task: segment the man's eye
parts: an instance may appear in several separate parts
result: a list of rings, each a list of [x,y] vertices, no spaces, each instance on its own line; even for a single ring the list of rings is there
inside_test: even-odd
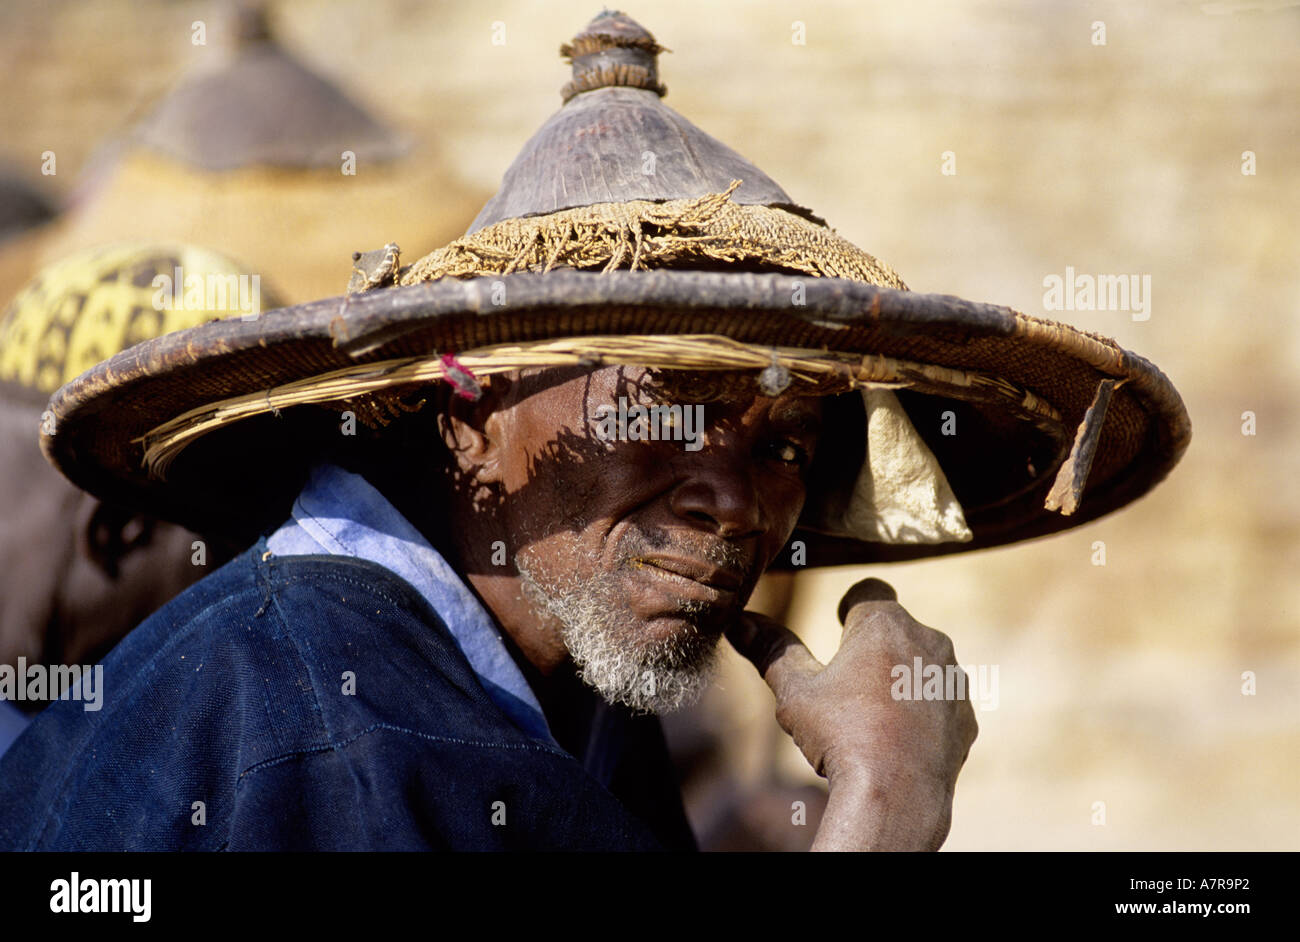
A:
[[[797,465],[805,464],[808,456],[806,450],[796,443],[788,440],[782,440],[771,443],[771,455],[779,461]]]

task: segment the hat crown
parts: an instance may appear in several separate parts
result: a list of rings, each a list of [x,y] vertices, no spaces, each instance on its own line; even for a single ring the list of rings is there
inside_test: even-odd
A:
[[[507,219],[541,215],[593,204],[689,199],[726,191],[733,180],[743,181],[730,198],[734,203],[778,207],[823,224],[810,210],[796,204],[776,182],[740,154],[703,131],[661,101],[666,89],[658,81],[657,54],[664,50],[649,32],[622,12],[603,12],[560,50],[573,64],[573,77],[561,90],[565,103],[524,146],[504,175],[502,186],[469,227],[468,234]]]
[[[560,54],[572,62],[573,77],[560,91],[565,103],[578,94],[600,88],[618,86],[643,88],[663,97],[667,88],[658,82],[658,54],[667,50],[660,46],[650,32],[621,11],[602,11],[568,43],[560,47]]]

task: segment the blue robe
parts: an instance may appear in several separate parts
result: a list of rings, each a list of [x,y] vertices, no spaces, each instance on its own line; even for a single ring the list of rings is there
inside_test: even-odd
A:
[[[623,745],[616,755],[595,748],[604,768],[597,779],[576,756],[518,727],[486,693],[446,625],[411,585],[373,561],[343,556],[272,556],[263,540],[167,604],[133,631],[103,662],[104,702],[99,712],[87,712],[78,700],[60,700],[42,712],[0,761],[0,850],[316,850],[695,849],[657,719],[619,712]],[[592,710],[612,710],[592,694]]]

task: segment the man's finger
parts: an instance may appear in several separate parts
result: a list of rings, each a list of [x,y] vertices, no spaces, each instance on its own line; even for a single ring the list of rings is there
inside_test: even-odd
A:
[[[772,619],[757,613],[745,612],[726,629],[726,636],[734,648],[754,665],[772,690],[778,701],[785,699],[792,687],[804,679],[819,672],[824,667],[792,631]]]
[[[866,578],[854,584],[845,594],[841,600],[838,609],[838,618],[846,627],[853,608],[860,604],[878,602],[897,602],[897,594],[890,585],[882,580],[874,578]]]

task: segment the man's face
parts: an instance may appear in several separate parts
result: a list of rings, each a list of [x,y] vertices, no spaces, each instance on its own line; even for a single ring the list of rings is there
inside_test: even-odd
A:
[[[552,385],[524,379],[490,418],[488,432],[501,443],[494,472],[501,496],[497,513],[513,552],[525,599],[538,623],[559,634],[585,680],[609,700],[660,713],[691,701],[707,681],[723,627],[742,611],[759,577],[791,534],[805,499],[805,479],[817,440],[821,411],[818,397],[763,397],[750,377],[739,396],[703,403],[680,398],[690,392],[664,386],[639,368],[609,367]],[[680,405],[677,427],[658,426],[659,440],[618,440],[641,435],[631,419],[619,429],[620,397],[627,412],[637,405]]]

